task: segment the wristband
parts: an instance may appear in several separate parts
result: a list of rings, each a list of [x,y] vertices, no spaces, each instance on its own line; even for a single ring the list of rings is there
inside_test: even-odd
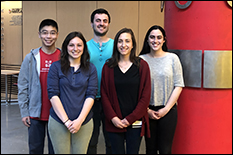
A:
[[[68,120],[69,122],[69,117],[67,120],[62,123],[65,124]]]

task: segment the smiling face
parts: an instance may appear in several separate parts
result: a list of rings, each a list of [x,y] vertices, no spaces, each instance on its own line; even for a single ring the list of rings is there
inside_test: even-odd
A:
[[[151,49],[151,50],[155,51],[162,50],[163,43],[165,42],[162,32],[158,29],[154,30],[152,30],[148,38],[148,43]]]
[[[42,42],[42,46],[48,47],[55,46],[55,43],[58,37],[58,33],[56,28],[52,26],[44,26],[39,33],[39,38],[40,38]]]
[[[131,34],[127,33],[123,33],[119,36],[117,44],[118,51],[119,51],[121,55],[125,56],[129,56],[133,47],[133,44]]]
[[[84,46],[83,42],[80,38],[76,37],[71,40],[70,41],[67,47],[67,50],[70,58],[73,59],[81,59],[81,55],[83,54]]]
[[[109,22],[108,15],[104,14],[97,14],[94,16],[94,20],[92,24],[91,22],[92,26],[92,27],[94,31],[95,35],[99,36],[103,36],[106,35],[107,31],[108,33],[109,27]]]

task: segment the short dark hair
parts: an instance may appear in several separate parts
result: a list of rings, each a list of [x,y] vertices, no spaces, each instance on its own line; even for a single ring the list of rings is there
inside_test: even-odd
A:
[[[45,19],[40,23],[39,28],[39,33],[43,27],[46,26],[51,26],[56,28],[58,33],[58,26],[57,22],[52,19]]]
[[[91,15],[91,23],[95,22],[94,21],[94,16],[97,14],[106,14],[108,16],[109,20],[108,20],[110,24],[111,18],[110,20],[110,15],[107,10],[103,9],[104,8],[100,8],[95,10],[94,10]]]

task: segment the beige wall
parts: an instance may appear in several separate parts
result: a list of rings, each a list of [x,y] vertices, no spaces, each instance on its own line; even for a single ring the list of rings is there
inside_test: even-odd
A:
[[[41,42],[38,36],[38,28],[41,21],[46,18],[52,18],[58,22],[59,30],[59,36],[57,41],[56,46],[60,48],[63,41],[67,34],[72,31],[78,31],[82,32],[88,42],[93,36],[93,31],[90,25],[90,16],[93,10],[100,7],[104,8],[108,10],[111,16],[110,30],[109,31],[108,36],[114,39],[115,35],[121,28],[125,27],[132,28],[135,34],[138,46],[137,53],[141,50],[145,34],[149,27],[155,24],[159,25],[164,26],[164,12],[161,13],[160,5],[161,1],[22,1],[23,15],[23,42],[22,59],[29,53],[32,48],[36,48],[41,46]]]
[[[10,11],[16,8],[22,8],[22,2],[20,1],[1,1],[1,64],[21,65],[22,59],[22,13],[18,13]]]
[[[41,46],[41,41],[39,38],[38,33],[39,25],[42,20],[46,18],[50,18],[56,20],[57,1],[24,1],[22,2],[23,14],[23,58],[29,53],[31,49],[34,49]]]

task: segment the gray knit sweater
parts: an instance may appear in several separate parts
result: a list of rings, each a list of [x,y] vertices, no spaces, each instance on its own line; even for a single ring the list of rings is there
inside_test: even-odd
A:
[[[151,94],[150,105],[158,106],[162,105],[166,105],[166,104],[169,99],[172,92],[175,87],[184,87],[183,73],[181,64],[179,59],[177,55],[173,53],[167,53],[166,56],[158,58],[154,58],[146,54],[139,56],[142,58],[148,63],[150,69],[151,77]]]

